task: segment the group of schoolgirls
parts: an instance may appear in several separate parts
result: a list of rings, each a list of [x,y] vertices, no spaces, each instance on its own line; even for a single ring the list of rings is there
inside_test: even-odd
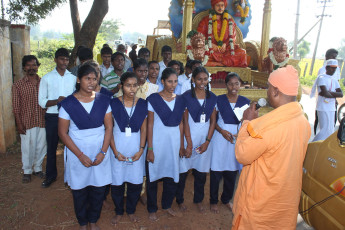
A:
[[[210,196],[211,210],[217,213],[218,191],[220,179],[224,177],[224,188],[221,198],[222,203],[229,204],[232,197],[237,173],[241,167],[236,160],[234,152],[236,134],[240,123],[233,111],[235,107],[241,107],[250,101],[246,98],[238,95],[241,80],[236,73],[229,73],[226,78],[227,94],[218,97],[209,91],[209,75],[205,67],[196,67],[192,72],[191,90],[177,96],[174,92],[178,82],[178,75],[173,68],[166,68],[162,73],[161,80],[163,87],[162,91],[150,95],[146,100],[136,97],[138,86],[138,78],[134,72],[126,72],[121,77],[122,96],[111,98],[109,93],[99,86],[100,73],[93,65],[86,63],[79,68],[78,75],[79,90],[62,101],[59,113],[59,135],[65,146],[65,179],[72,191],[75,213],[81,229],[87,229],[88,223],[92,229],[99,229],[96,224],[101,212],[106,186],[111,184],[111,194],[115,207],[116,216],[112,220],[112,224],[117,224],[124,213],[125,183],[127,187],[126,212],[132,221],[139,221],[134,214],[140,195],[145,174],[146,174],[147,208],[150,220],[157,220],[157,187],[159,181],[163,181],[163,188],[161,204],[163,210],[173,216],[178,215],[171,207],[175,197],[180,209],[184,212],[184,189],[188,172],[191,168],[194,176],[194,195],[193,202],[197,204],[201,212],[205,210],[202,206],[206,176],[210,171]]]

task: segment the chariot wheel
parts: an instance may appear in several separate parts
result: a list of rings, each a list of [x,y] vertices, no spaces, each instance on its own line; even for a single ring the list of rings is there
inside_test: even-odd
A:
[[[337,117],[340,124],[341,120],[345,117],[345,103],[341,105],[338,110]]]

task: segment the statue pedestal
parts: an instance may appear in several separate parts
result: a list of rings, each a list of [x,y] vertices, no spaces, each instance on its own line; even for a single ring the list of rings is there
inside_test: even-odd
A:
[[[208,71],[211,74],[215,74],[218,72],[222,71],[229,72],[233,72],[237,73],[240,77],[242,81],[250,83],[252,82],[251,71],[251,69],[247,67],[248,68],[236,67],[211,67],[205,66],[205,67]]]

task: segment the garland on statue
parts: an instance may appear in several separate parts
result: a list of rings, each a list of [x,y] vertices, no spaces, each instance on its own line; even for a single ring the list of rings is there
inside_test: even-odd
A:
[[[275,41],[269,41],[269,44],[268,55],[271,61],[276,68],[274,69],[279,68],[284,66],[288,63],[289,59],[289,54],[287,53],[285,58],[283,62],[278,63],[275,58],[273,52],[273,42]]]
[[[229,42],[231,54],[234,55],[233,32],[233,23],[231,19],[231,17],[227,10],[224,11],[222,18],[222,25],[220,37],[218,34],[218,29],[217,16],[216,12],[213,9],[209,11],[208,36],[208,45],[212,51],[209,52],[213,53],[212,44],[212,31],[218,47],[222,47],[224,38],[226,31],[226,29],[229,25],[229,35],[230,37]]]
[[[237,9],[240,13],[241,17],[240,23],[243,24],[245,23],[246,17],[248,17],[249,12],[249,8],[246,3],[245,8],[244,12],[243,9],[240,4],[237,5]]]
[[[193,30],[188,33],[186,42],[187,44],[187,55],[191,60],[195,60],[192,51],[191,38],[198,32],[194,30]],[[210,52],[209,51],[208,45],[205,45],[205,49],[204,60],[203,59],[202,65],[205,66],[207,64],[209,57]]]

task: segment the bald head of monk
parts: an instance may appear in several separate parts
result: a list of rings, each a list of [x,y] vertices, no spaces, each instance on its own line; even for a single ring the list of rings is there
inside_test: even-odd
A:
[[[272,72],[269,77],[268,82],[269,88],[268,86],[267,96],[269,103],[273,108],[277,108],[285,104],[296,101],[297,93],[298,95],[299,80],[298,73],[296,69],[290,65],[278,69]]]

